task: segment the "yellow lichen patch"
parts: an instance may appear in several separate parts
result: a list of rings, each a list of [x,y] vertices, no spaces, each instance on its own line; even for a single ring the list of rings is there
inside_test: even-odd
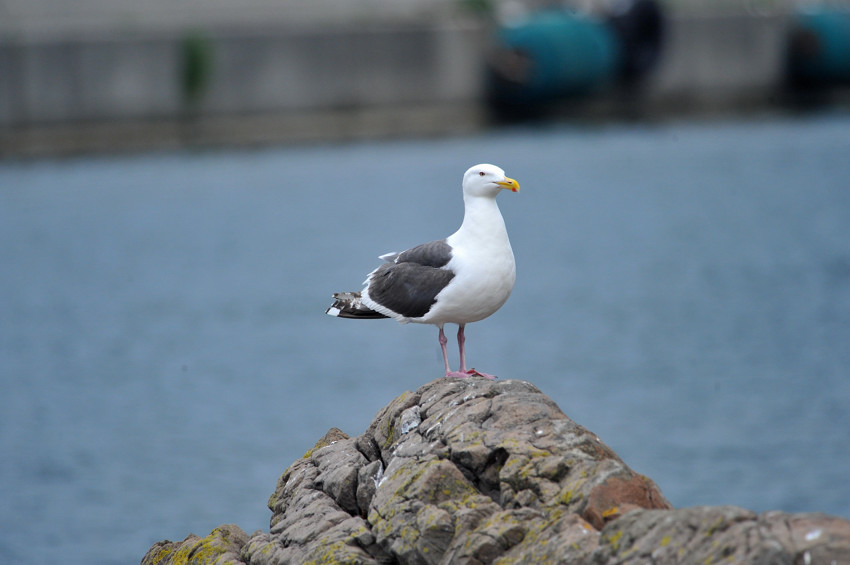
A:
[[[238,553],[241,543],[235,545],[230,538],[233,533],[228,526],[221,526],[213,530],[208,536],[201,538],[191,535],[178,544],[169,544],[165,546],[158,552],[151,565],[168,563],[170,565],[186,565],[190,563],[236,563],[234,553]],[[228,554],[234,556],[233,560],[222,557]]]
[[[394,494],[400,497],[405,497],[413,489],[416,493],[415,497],[427,503],[438,503],[444,500],[463,497],[477,492],[464,476],[452,464],[440,459],[433,459],[418,469],[412,474],[407,477],[395,474],[393,478],[402,480],[402,484],[397,488]],[[410,467],[405,471],[410,474]],[[434,476],[427,476],[433,472]]]
[[[317,441],[311,449],[306,452],[302,459],[308,458],[317,450],[335,443],[338,441],[345,439],[349,439],[349,436],[339,428],[333,427],[321,438]]]
[[[269,543],[262,546],[262,548],[258,550],[260,551],[255,552],[256,555],[267,556],[269,555],[275,550],[275,546]]]
[[[586,480],[580,479],[575,480],[570,480],[563,483],[560,493],[554,500],[555,504],[560,505],[569,505],[581,500],[584,496],[581,488],[586,484]]]
[[[502,468],[503,473],[508,470],[512,467],[518,465],[524,465],[528,463],[528,458],[521,455],[511,454],[505,462]]]
[[[518,456],[533,459],[552,456],[551,452],[537,448],[527,443],[521,442],[517,439],[512,437],[504,438],[498,445],[493,448],[501,448],[505,450],[513,456]]]
[[[420,536],[420,532],[415,528],[409,525],[405,525],[400,532],[397,532],[399,538],[405,542],[409,546],[413,547]]]
[[[481,499],[477,493],[470,493],[460,498],[447,500],[440,502],[437,507],[448,512],[451,515],[456,515],[457,512],[462,509],[470,509],[475,510],[478,506],[478,501]]]
[[[320,543],[321,551],[319,555],[312,559],[305,561],[305,564],[315,565],[324,564],[328,565],[333,564],[356,563],[357,561],[353,556],[347,555],[347,545],[342,541],[338,541],[331,543]]]
[[[526,530],[523,537],[509,553],[493,562],[499,565],[506,565],[516,563],[544,563],[561,562],[570,563],[578,561],[565,560],[561,545],[562,535],[576,536],[575,532],[569,535],[565,532],[558,534],[553,532],[552,528],[558,528],[558,523],[568,516],[574,516],[564,506],[554,506],[547,509],[544,517],[521,522]],[[569,551],[581,552],[584,542],[574,538],[567,547]],[[597,532],[591,526],[580,520],[576,522],[586,533]],[[595,546],[595,539],[590,536],[584,538],[588,544]]]
[[[661,547],[665,547],[670,544],[671,540],[672,542],[671,536],[667,535],[665,535],[662,539],[660,543]]]
[[[717,532],[725,529],[725,525],[726,521],[723,517],[720,517],[709,527],[705,534],[706,537],[709,537],[713,535]]]
[[[484,432],[476,429],[470,430],[463,430],[464,441],[469,442],[483,442],[486,436]]]
[[[193,551],[202,541],[195,537],[191,542],[190,542],[188,537],[173,554],[170,561],[171,565],[184,565],[188,563],[189,558]]]
[[[227,553],[228,548],[221,545],[220,539],[216,534],[217,530],[213,530],[213,533],[201,540],[198,547],[192,553],[192,560],[202,563],[211,563],[217,560],[220,555]]]
[[[507,511],[502,511],[495,514],[486,519],[480,527],[478,528],[488,530],[499,528],[503,528],[508,529],[517,526],[523,526],[522,522],[519,521],[515,515]]]
[[[425,473],[430,467],[439,463],[439,459],[433,459],[413,471],[416,467],[410,464],[405,464],[399,467],[388,479],[393,482],[402,481],[393,494],[403,498],[407,492]]]
[[[385,424],[384,433],[386,437],[383,447],[387,449],[393,445],[394,439],[394,428],[390,419],[387,419]]]
[[[619,508],[620,507],[614,506],[602,512],[602,518],[608,518],[615,515],[619,514]]]
[[[161,547],[151,561],[151,565],[158,565],[165,562],[171,563],[173,561],[169,561],[171,557],[174,552],[174,546],[170,544],[169,545]]]
[[[610,535],[606,536],[605,541],[610,544],[614,551],[619,551],[620,541],[623,535],[623,531],[618,531]]]

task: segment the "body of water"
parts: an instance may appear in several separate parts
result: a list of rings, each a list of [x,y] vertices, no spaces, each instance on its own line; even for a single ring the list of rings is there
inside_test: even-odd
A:
[[[470,365],[505,378],[528,379],[556,401],[568,416],[595,432],[634,469],[654,479],[675,506],[734,504],[757,510],[820,511],[850,517],[850,115],[840,114],[727,122],[516,128],[459,138],[0,163],[0,500],[0,562],[13,563],[123,564],[137,562],[155,540],[205,534],[220,523],[236,523],[248,531],[268,528],[267,500],[280,473],[334,425],[356,436],[387,401],[442,374],[436,328],[389,321],[349,321],[322,315],[334,291],[357,289],[380,255],[451,234],[462,220],[460,178],[467,167],[480,161],[498,164],[522,184],[522,192],[498,197],[517,257],[518,277],[513,296],[495,316],[467,328]]]

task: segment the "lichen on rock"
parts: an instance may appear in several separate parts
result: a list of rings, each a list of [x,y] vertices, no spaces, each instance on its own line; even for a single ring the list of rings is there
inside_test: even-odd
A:
[[[408,564],[561,563],[609,564],[726,562],[805,563],[850,562],[850,521],[821,515],[756,514],[736,507],[673,509],[653,481],[633,471],[593,434],[566,417],[554,402],[527,381],[495,381],[473,378],[463,380],[439,379],[398,397],[381,410],[364,433],[353,438],[334,428],[282,474],[268,503],[272,513],[269,530],[249,537],[234,526],[222,526],[205,538],[189,537],[182,542],[158,542],[147,552],[142,565],[247,563],[253,565],[296,563]]]
[[[234,565],[242,563],[241,550],[249,538],[238,526],[230,524],[217,527],[207,536],[203,538],[190,534],[181,542],[172,542],[167,540],[156,543],[147,553],[141,561],[141,565],[176,565],[201,564]]]

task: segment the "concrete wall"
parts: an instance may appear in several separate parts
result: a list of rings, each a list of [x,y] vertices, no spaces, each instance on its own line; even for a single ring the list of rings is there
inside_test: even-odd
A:
[[[327,32],[295,31],[282,35],[271,32],[252,36],[225,36],[216,38],[214,55],[216,66],[208,97],[201,106],[203,112],[251,112],[277,110],[294,111],[368,107],[386,105],[460,102],[480,97],[481,28],[465,26],[403,26],[390,29],[352,29]]]
[[[649,81],[649,95],[668,99],[688,100],[698,103],[733,101],[737,98],[765,97],[775,92],[782,84],[785,47],[788,19],[784,14],[755,17],[744,15],[715,16],[676,17],[670,20],[664,53],[659,66]]]
[[[278,25],[206,31],[212,63],[209,81],[198,103],[187,110],[181,80],[186,35],[176,31],[116,33],[60,38],[47,33],[36,38],[0,36],[0,155],[49,151],[52,144],[65,152],[92,139],[88,149],[112,148],[133,137],[137,144],[177,144],[202,138],[213,142],[290,140],[357,136],[356,128],[378,134],[454,132],[465,118],[467,129],[481,123],[482,75],[491,33],[485,25],[471,21],[416,23],[405,22],[382,25],[291,28]],[[726,104],[739,99],[768,99],[781,84],[786,22],[782,16],[681,16],[670,19],[663,58],[641,93],[638,104],[664,106],[670,104]],[[185,124],[191,123],[194,137],[186,138]]]
[[[178,86],[179,51],[175,47],[175,42],[161,39],[129,39],[112,38],[81,41],[25,41],[7,42],[0,47],[0,125],[22,126],[75,120],[130,119],[173,114],[179,109],[180,93]]]
[[[197,116],[226,114],[355,108],[388,105],[457,103],[480,99],[484,30],[480,26],[456,24],[435,26],[407,25],[370,29],[295,30],[281,29],[205,32],[211,64],[209,82],[192,113]],[[184,36],[173,34],[156,37],[107,37],[70,40],[5,40],[0,45],[0,126],[20,126],[79,121],[179,117],[185,108],[181,78]]]

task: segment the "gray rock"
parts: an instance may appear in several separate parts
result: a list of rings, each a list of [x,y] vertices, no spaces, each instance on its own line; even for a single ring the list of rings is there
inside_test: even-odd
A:
[[[143,565],[187,563],[244,563],[255,565],[294,563],[400,563],[404,564],[563,563],[612,564],[733,562],[793,564],[850,563],[850,521],[818,514],[753,513],[736,507],[706,507],[674,510],[649,478],[636,474],[593,434],[566,417],[555,404],[530,383],[519,381],[469,380],[440,379],[396,398],[380,411],[364,434],[352,439],[335,428],[282,474],[268,504],[272,512],[269,532],[257,532],[250,538],[234,526],[222,526],[204,539],[191,536],[182,542],[159,542],[144,556]]]
[[[362,516],[366,516],[378,485],[383,477],[383,463],[379,460],[375,460],[359,469],[358,474],[358,481],[356,493],[358,507]]]
[[[667,511],[637,510],[607,525],[601,532],[599,548],[593,553],[591,563],[605,565],[614,563],[628,565],[651,563],[659,565],[683,563],[748,563],[764,565],[850,564],[850,521],[821,514],[789,514],[777,511],[758,514],[733,506],[687,508]]]
[[[187,563],[226,565],[234,565],[243,563],[240,552],[248,540],[247,534],[239,527],[231,524],[217,527],[207,536],[203,539],[190,533],[182,542],[160,541],[152,546],[142,560],[140,565],[151,565]]]
[[[401,416],[401,431],[402,435],[406,434],[417,427],[421,422],[420,410],[418,406],[412,406],[403,412]]]

